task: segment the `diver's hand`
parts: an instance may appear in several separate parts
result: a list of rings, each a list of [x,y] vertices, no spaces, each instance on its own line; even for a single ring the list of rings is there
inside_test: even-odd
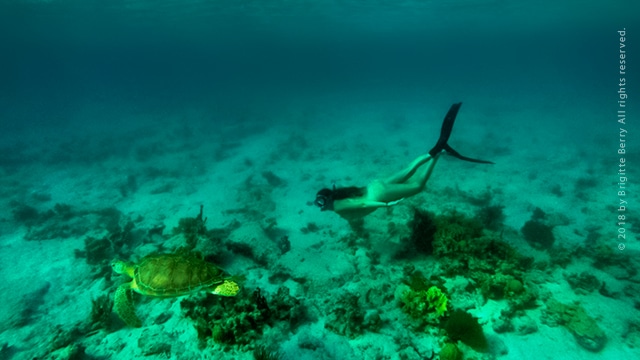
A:
[[[405,199],[403,198],[400,199],[395,201],[387,202],[387,206],[393,206],[399,203]]]

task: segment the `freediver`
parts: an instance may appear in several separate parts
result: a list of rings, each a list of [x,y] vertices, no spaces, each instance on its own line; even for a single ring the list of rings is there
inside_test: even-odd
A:
[[[426,154],[420,156],[413,161],[403,170],[385,179],[372,180],[366,187],[333,187],[333,189],[324,188],[317,193],[314,203],[323,211],[333,211],[350,222],[351,225],[361,226],[363,217],[381,207],[389,207],[397,204],[405,198],[421,193],[433,171],[435,165],[441,154],[445,152],[459,159],[476,163],[493,164],[493,162],[465,157],[460,154],[447,144],[458,112],[462,103],[455,103],[450,108],[443,121],[440,137],[434,147]]]

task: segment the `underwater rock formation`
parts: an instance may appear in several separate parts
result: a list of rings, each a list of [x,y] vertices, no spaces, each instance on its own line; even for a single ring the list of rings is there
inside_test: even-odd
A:
[[[519,308],[528,308],[535,307],[536,292],[524,281],[524,275],[531,267],[533,259],[521,256],[512,246],[498,238],[494,232],[484,232],[481,224],[476,220],[455,212],[450,214],[437,216],[434,220],[437,230],[434,236],[433,248],[435,254],[438,258],[444,276],[451,276],[461,275],[470,280],[486,299],[507,299],[512,306]]]
[[[463,358],[463,354],[458,347],[454,343],[448,342],[441,348],[439,355],[440,360],[462,360]]]
[[[483,227],[489,230],[496,231],[502,228],[505,216],[503,211],[505,207],[502,205],[487,205],[480,208],[476,214],[475,218],[482,223]]]
[[[227,247],[233,252],[247,257],[259,264],[264,266],[268,265],[272,265],[276,263],[282,253],[282,250],[278,243],[270,238],[264,228],[258,222],[247,222],[240,225],[240,227],[232,232],[226,242]]]
[[[428,212],[425,212],[418,209],[414,209],[414,215],[412,220],[409,224],[410,229],[411,227],[410,243],[414,246],[416,251],[420,253],[429,254],[433,254],[433,245],[435,234],[437,230],[434,220],[434,215]]]
[[[551,224],[547,219],[547,214],[537,207],[533,212],[531,219],[527,221],[521,229],[521,231],[526,241],[533,247],[539,250],[550,250],[555,242],[555,237],[553,233],[553,226],[558,224]]]
[[[114,208],[90,209],[76,209],[66,204],[57,203],[51,208],[45,211],[41,211],[31,206],[19,203],[12,203],[14,220],[19,224],[27,226],[28,230],[24,237],[27,240],[44,240],[74,237],[81,236],[91,232],[95,232],[99,230],[105,230],[111,232],[113,228],[119,226],[123,214],[118,210]]]
[[[325,328],[339,334],[350,338],[354,338],[362,334],[367,330],[364,322],[365,316],[365,311],[358,305],[359,296],[351,293],[344,293],[335,301],[327,316],[325,324]]]
[[[482,328],[477,319],[465,311],[456,309],[457,310],[452,311],[444,327],[450,339],[454,341],[461,341],[475,350],[479,352],[483,352],[487,350],[488,346],[487,340]]]
[[[216,296],[206,295],[198,297],[194,296],[181,301],[180,305],[186,317],[191,318],[198,333],[201,348],[208,346],[216,345],[226,348],[233,346],[245,351],[254,349],[260,344],[260,340],[267,327],[278,327],[277,333],[284,338],[291,332],[295,331],[308,317],[306,307],[302,301],[290,295],[287,287],[281,287],[274,296],[270,298],[262,294],[262,291],[255,289],[252,295],[245,294],[230,301]]]
[[[92,307],[89,320],[90,327],[90,331],[93,331],[101,329],[110,330],[112,311],[113,303],[111,297],[108,295],[102,295],[92,300]]]
[[[547,307],[543,315],[542,322],[550,326],[561,325],[567,328],[574,337],[579,345],[588,350],[594,352],[598,352],[602,350],[606,344],[607,338],[604,332],[599,326],[595,320],[587,314],[583,307],[576,304],[570,305],[563,304],[554,299],[550,299],[547,303]]]
[[[187,247],[194,250],[198,244],[200,238],[206,239],[207,232],[206,223],[207,218],[203,216],[203,205],[200,205],[199,215],[192,217],[187,217],[179,219],[178,226],[173,229],[174,235],[182,234],[186,242]]]
[[[539,221],[535,220],[528,220],[521,229],[521,230],[526,241],[533,247],[537,249],[547,249],[551,248],[555,241],[555,238],[552,231],[551,227]]]
[[[601,288],[602,284],[597,277],[587,272],[583,272],[579,274],[572,273],[570,274],[565,274],[565,278],[569,284],[576,294],[580,294],[584,295],[592,292]]]
[[[143,356],[160,355],[158,356],[166,357],[172,353],[172,343],[176,342],[165,332],[154,332],[149,329],[144,329],[138,339],[138,348],[140,349]]]

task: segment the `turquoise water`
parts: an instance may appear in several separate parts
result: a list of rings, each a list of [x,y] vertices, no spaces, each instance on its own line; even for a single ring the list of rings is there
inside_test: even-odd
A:
[[[550,1],[523,3],[497,1],[3,1],[0,6],[0,198],[5,210],[0,216],[1,300],[0,359],[254,358],[260,349],[284,359],[421,359],[461,350],[465,359],[588,359],[637,357],[640,341],[636,179],[637,175],[636,69],[639,4],[633,1]],[[113,273],[109,263],[115,257],[141,264],[149,253],[173,253],[183,247],[221,268],[243,287],[236,297],[218,297],[204,292],[168,298],[132,295],[142,328],[129,327],[111,310],[115,290],[129,279]],[[355,222],[312,205],[321,188],[361,186],[399,171],[435,144],[448,108],[463,101],[449,144],[464,156],[491,160],[495,165],[473,164],[443,154],[424,189]],[[434,310],[425,296],[435,285],[448,299],[447,311]],[[454,330],[458,318],[466,335],[478,330],[487,341],[469,339]]]
[[[6,51],[3,57],[3,118],[12,120],[27,109],[69,119],[68,99],[105,102],[110,98],[123,111],[131,107],[151,109],[180,107],[187,101],[199,104],[217,101],[226,106],[247,101],[272,102],[285,98],[332,94],[341,90],[362,97],[404,98],[429,90],[440,89],[461,100],[488,90],[516,106],[526,98],[544,96],[555,101],[550,106],[563,107],[566,100],[590,103],[606,96],[608,78],[606,68],[617,45],[615,32],[619,27],[632,26],[634,4],[625,0],[603,5],[574,2],[550,3],[545,5],[511,4],[487,1],[453,2],[446,4],[435,2],[333,2],[315,1],[287,2],[237,1],[230,5],[220,1],[158,2],[117,1],[106,5],[98,1],[15,1],[4,5],[2,31]],[[41,119],[45,124],[58,122]]]

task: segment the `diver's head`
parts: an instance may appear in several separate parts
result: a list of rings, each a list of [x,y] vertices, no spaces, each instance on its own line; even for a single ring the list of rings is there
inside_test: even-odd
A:
[[[317,192],[317,194],[314,203],[317,206],[323,211],[329,210],[333,210],[333,205],[334,201],[333,194],[333,190],[325,188]]]

